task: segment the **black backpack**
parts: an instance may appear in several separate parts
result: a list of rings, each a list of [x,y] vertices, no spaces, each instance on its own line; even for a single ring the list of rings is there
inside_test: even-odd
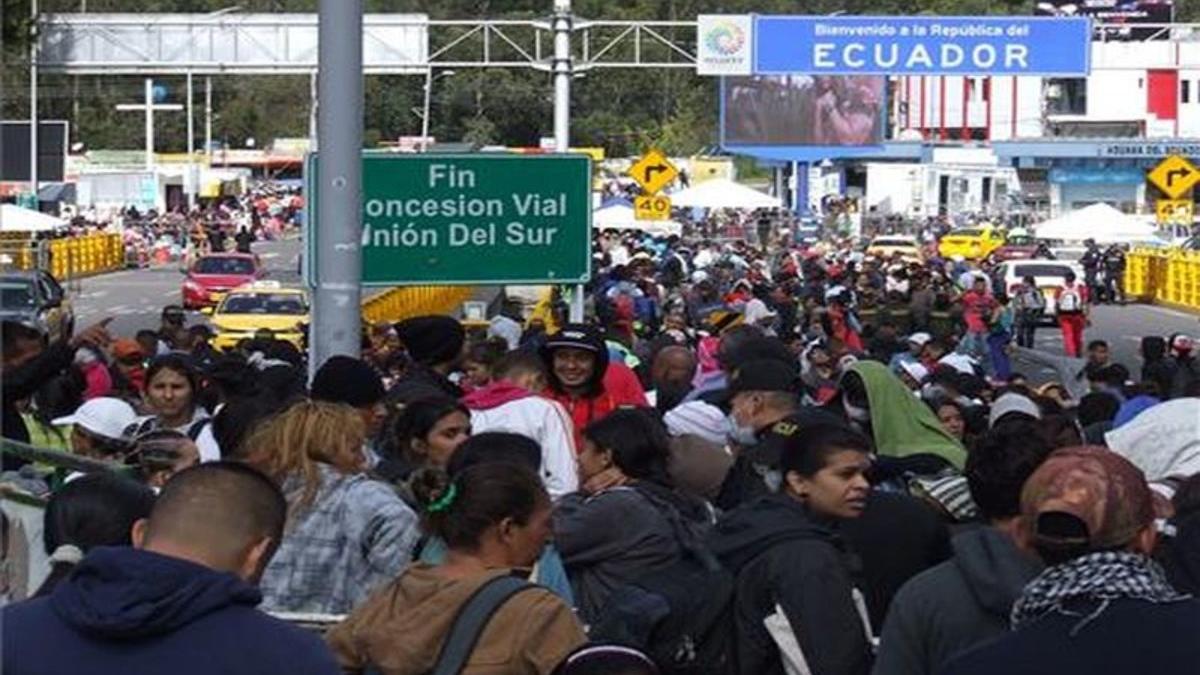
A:
[[[638,490],[670,520],[684,554],[675,564],[615,588],[590,631],[590,640],[624,645],[642,651],[656,663],[664,675],[723,675],[733,672],[733,647],[732,614],[735,580],[706,546],[696,527],[684,519],[673,506],[645,491]]]

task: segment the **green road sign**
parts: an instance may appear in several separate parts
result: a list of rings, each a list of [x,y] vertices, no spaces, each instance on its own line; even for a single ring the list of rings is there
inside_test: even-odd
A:
[[[437,284],[441,285],[575,283],[590,279],[591,243],[591,160],[587,155],[435,154],[400,155],[365,154],[363,160],[363,284],[380,286]],[[309,190],[307,209],[309,232],[320,226],[315,217],[319,193]],[[307,166],[309,188],[316,185],[316,154],[310,154]],[[312,278],[317,268],[314,256],[308,266]],[[308,237],[311,255],[320,256],[313,248],[314,235]]]

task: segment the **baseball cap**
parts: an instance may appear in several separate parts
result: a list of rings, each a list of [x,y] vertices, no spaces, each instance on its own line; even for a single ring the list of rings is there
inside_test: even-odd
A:
[[[1026,396],[1011,391],[998,397],[993,403],[990,410],[988,419],[989,427],[994,427],[999,420],[1009,414],[1021,414],[1036,419],[1041,419],[1041,412],[1036,403]]]
[[[907,337],[907,341],[918,345],[923,346],[932,340],[931,334],[927,332],[916,332]]]
[[[918,382],[923,382],[929,375],[928,369],[923,365],[915,361],[906,361],[899,364],[901,369]]]
[[[571,348],[598,353],[604,349],[604,341],[598,330],[591,326],[579,324],[571,324],[564,327],[559,331],[548,338],[543,348],[547,351],[563,348]]]
[[[795,392],[799,389],[794,367],[789,363],[774,359],[759,359],[749,361],[737,367],[732,373],[728,387],[728,392],[731,397],[739,393],[755,391],[786,392]]]
[[[1152,496],[1143,473],[1122,456],[1099,446],[1080,446],[1056,450],[1026,481],[1021,496],[1021,512],[1038,544],[1059,548],[1075,548],[1091,551],[1115,549],[1127,545],[1139,532],[1152,523],[1155,517]],[[1084,527],[1078,532],[1062,526],[1064,515],[1071,517]]]
[[[53,419],[52,424],[56,426],[76,425],[90,433],[111,440],[121,440],[124,436],[125,430],[137,421],[138,417],[133,408],[123,400],[109,397],[98,397],[85,402],[72,415]]]

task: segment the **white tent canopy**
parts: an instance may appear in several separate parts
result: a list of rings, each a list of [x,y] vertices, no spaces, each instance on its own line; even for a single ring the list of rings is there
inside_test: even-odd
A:
[[[613,229],[618,230],[636,230],[664,236],[678,235],[682,234],[682,224],[671,220],[657,221],[636,219],[633,208],[624,203],[618,202],[601,208],[594,210],[592,220],[594,229],[603,230]]]
[[[1099,203],[1064,214],[1057,218],[1035,225],[1034,229],[1037,238],[1068,241],[1079,241],[1094,239],[1098,244],[1153,242],[1159,239],[1157,227],[1134,216],[1130,216],[1107,204]]]
[[[64,220],[29,209],[11,204],[1,204],[0,209],[0,231],[30,231],[35,232],[50,231],[68,225]]]
[[[723,208],[738,209],[779,208],[782,204],[781,199],[766,194],[724,178],[715,178],[670,195],[673,207],[687,208],[692,207],[715,209]]]

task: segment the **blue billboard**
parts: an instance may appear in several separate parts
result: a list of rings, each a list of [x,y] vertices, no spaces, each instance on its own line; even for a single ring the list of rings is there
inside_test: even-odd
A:
[[[1091,21],[1087,18],[965,17],[756,16],[754,26],[754,74],[863,75],[1006,75],[1085,76],[1090,68]]]

